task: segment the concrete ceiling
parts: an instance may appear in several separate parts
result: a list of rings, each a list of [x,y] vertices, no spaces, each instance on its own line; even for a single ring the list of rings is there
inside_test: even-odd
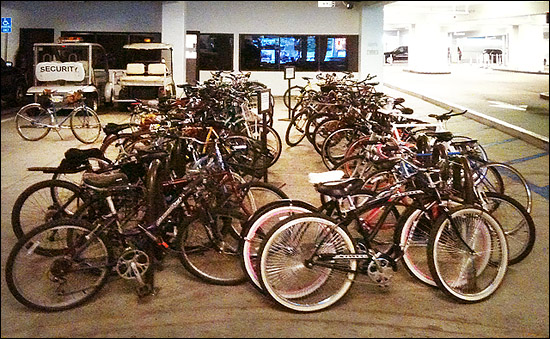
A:
[[[448,31],[478,31],[488,27],[493,30],[497,30],[516,25],[525,23],[545,25],[548,31],[548,25],[545,21],[545,14],[548,10],[548,1],[393,1],[384,3],[384,30],[402,30],[409,29],[411,24],[428,20],[447,26]],[[365,5],[371,6],[383,2],[365,1]]]

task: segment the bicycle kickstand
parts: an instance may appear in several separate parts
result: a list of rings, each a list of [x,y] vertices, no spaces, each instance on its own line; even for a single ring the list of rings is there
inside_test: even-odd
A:
[[[62,136],[59,131],[60,128],[58,127],[56,128],[55,129],[56,133],[58,134],[62,141],[63,140],[64,140]]]

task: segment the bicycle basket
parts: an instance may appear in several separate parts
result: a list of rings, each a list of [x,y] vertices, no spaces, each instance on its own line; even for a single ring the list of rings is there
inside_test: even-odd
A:
[[[40,95],[37,100],[38,103],[43,107],[49,107],[52,105],[52,101],[49,95]]]
[[[68,95],[65,99],[66,103],[71,104],[77,103],[77,102],[81,100],[82,96],[82,92],[78,91]]]

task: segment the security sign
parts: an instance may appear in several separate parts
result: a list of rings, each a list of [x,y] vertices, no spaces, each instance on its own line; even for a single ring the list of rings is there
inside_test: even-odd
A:
[[[38,81],[52,81],[61,80],[78,82],[84,80],[85,76],[85,71],[82,63],[76,62],[41,62],[36,65],[35,73]]]

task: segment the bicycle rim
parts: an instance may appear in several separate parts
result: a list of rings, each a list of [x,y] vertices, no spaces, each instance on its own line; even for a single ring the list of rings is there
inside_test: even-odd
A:
[[[487,192],[485,198],[488,206],[484,206],[494,218],[498,220],[503,229],[507,239],[509,254],[509,265],[515,264],[521,261],[528,256],[532,249],[536,238],[535,230],[535,226],[532,218],[523,206],[516,200],[508,196],[492,192]]]
[[[450,220],[444,216],[440,217],[434,226],[428,246],[429,264],[432,277],[445,294],[458,301],[469,303],[477,302],[487,299],[496,291],[503,281],[508,265],[508,248],[504,232],[498,222],[486,212],[480,209],[467,206],[463,206],[449,212],[456,229],[451,226]],[[472,249],[471,253],[468,247]]]
[[[251,283],[258,289],[263,292],[261,284],[258,277],[257,266],[258,268],[258,253],[262,242],[267,234],[275,224],[284,219],[296,214],[301,213],[313,212],[316,209],[312,206],[308,208],[299,206],[292,205],[297,203],[298,202],[287,201],[291,205],[279,206],[281,204],[274,204],[275,208],[264,211],[250,226],[243,230],[242,248],[240,252],[242,255],[242,265]]]
[[[43,126],[54,123],[52,115],[45,109],[39,106],[33,105],[34,106],[23,107],[17,114],[15,120],[17,131],[18,133],[23,139],[31,141],[36,141],[45,137],[49,132],[51,128]]]
[[[243,221],[234,216],[218,214],[214,216],[214,223],[207,224],[199,218],[192,219],[183,229],[179,236],[178,247],[181,251],[180,260],[186,269],[195,276],[208,283],[220,285],[235,285],[246,281],[246,277],[241,267],[237,249],[239,240],[235,233],[233,223],[240,223]],[[218,228],[222,237],[213,235],[215,231],[214,228]]]
[[[110,269],[108,265],[111,257],[110,250],[100,237],[94,237],[86,240],[85,237],[91,233],[90,228],[81,223],[69,220],[61,220],[52,224],[35,229],[17,243],[12,250],[6,265],[6,281],[10,291],[18,301],[28,307],[44,311],[59,311],[73,308],[87,301],[99,292],[107,280]],[[63,252],[66,255],[56,255]]]
[[[101,131],[102,127],[98,116],[92,109],[88,108],[81,108],[83,107],[75,109],[73,112],[70,119],[70,123],[71,129],[75,137],[80,141],[87,144],[95,142],[99,138]]]
[[[353,282],[358,261],[350,259],[338,260],[339,269],[317,265],[308,266],[305,262],[315,254],[331,255],[355,253],[355,246],[351,237],[341,228],[328,218],[315,214],[307,213],[291,217],[274,226],[270,233],[262,245],[259,272],[262,286],[271,298],[284,307],[297,311],[306,312],[316,311],[329,307],[339,300],[347,293]]]

